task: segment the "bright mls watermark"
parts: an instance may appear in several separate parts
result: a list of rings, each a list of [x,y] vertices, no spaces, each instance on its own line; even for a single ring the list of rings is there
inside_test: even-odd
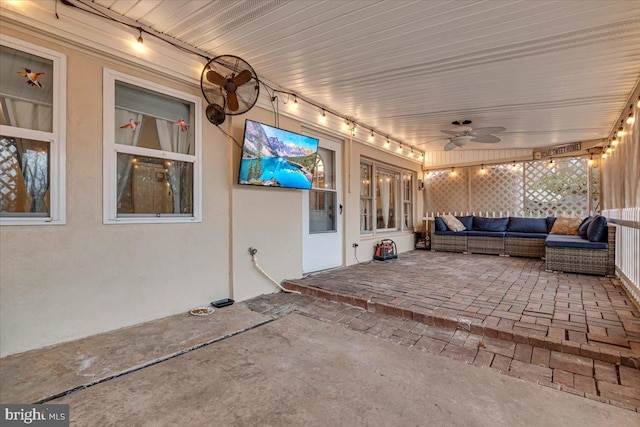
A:
[[[0,404],[0,425],[5,426],[25,426],[58,427],[69,426],[69,404],[45,404],[41,405],[31,404]]]

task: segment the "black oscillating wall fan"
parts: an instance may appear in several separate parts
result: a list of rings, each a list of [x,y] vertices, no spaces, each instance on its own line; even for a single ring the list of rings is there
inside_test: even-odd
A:
[[[260,87],[258,78],[252,67],[242,58],[232,55],[220,55],[207,62],[201,74],[201,88],[203,95],[208,103],[206,110],[207,120],[216,125],[223,123],[227,115],[237,115],[245,113],[253,107],[258,99]]]

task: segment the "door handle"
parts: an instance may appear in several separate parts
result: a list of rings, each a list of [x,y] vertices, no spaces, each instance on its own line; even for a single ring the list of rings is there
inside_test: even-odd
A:
[[[339,204],[339,213],[341,216],[343,209],[343,205],[341,204]]]

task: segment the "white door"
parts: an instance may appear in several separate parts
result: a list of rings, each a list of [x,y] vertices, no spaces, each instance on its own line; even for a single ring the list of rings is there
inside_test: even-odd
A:
[[[341,162],[340,144],[320,137],[318,156],[312,188],[308,191],[303,191],[303,272],[307,273],[340,266],[343,264],[342,248],[343,244],[342,225]]]

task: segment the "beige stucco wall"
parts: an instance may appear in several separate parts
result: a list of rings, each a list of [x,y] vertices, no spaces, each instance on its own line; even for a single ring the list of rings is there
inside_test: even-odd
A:
[[[231,180],[233,188],[232,203],[232,241],[231,256],[233,268],[233,296],[238,302],[261,294],[274,292],[275,286],[254,267],[247,248],[252,247],[258,249],[257,258],[260,266],[269,276],[278,281],[288,278],[299,278],[302,274],[302,190],[258,187],[236,184],[241,152],[239,147],[234,146]],[[241,144],[246,118],[274,126],[274,113],[255,107],[245,115],[232,118],[232,133]],[[278,127],[291,131],[301,133],[301,123],[281,116]]]
[[[228,153],[230,143],[203,117],[203,222],[184,224],[102,225],[102,70],[107,67],[187,92],[199,95],[199,89],[155,76],[150,73],[101,58],[85,51],[17,30],[2,28],[3,33],[67,54],[68,84],[67,98],[66,199],[67,214],[66,225],[46,226],[0,226],[0,355],[5,355],[86,336],[185,311],[229,295],[229,218]]]

